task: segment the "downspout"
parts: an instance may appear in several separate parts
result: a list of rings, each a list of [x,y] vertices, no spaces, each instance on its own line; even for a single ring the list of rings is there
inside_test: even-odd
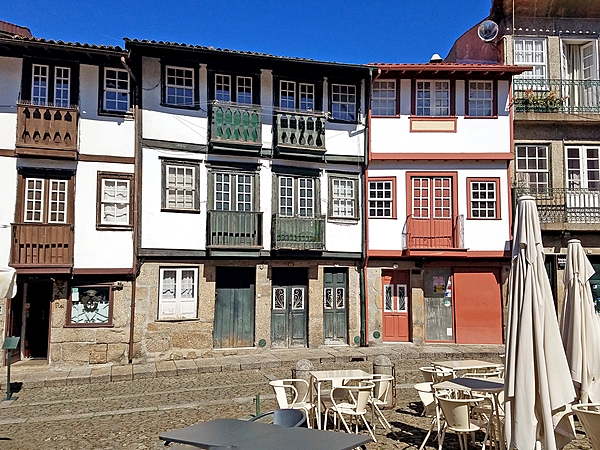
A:
[[[127,70],[135,84],[134,95],[134,119],[135,135],[134,146],[135,150],[134,159],[134,181],[133,185],[134,193],[133,226],[133,250],[131,294],[130,315],[128,358],[128,362],[132,365],[134,354],[135,307],[136,300],[137,278],[139,269],[138,260],[138,254],[137,250],[138,246],[139,216],[139,193],[141,166],[141,121],[139,105],[140,91],[141,87],[124,57],[120,60]]]

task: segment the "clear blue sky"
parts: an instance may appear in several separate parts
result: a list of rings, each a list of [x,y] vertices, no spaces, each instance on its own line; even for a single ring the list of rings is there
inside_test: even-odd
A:
[[[322,60],[351,63],[385,62],[390,63],[426,63],[434,52],[446,56],[455,39],[489,14],[491,0],[347,0],[343,1],[311,0],[186,0],[0,0],[0,20],[28,27],[36,37],[74,42],[123,46],[122,37],[167,41]]]

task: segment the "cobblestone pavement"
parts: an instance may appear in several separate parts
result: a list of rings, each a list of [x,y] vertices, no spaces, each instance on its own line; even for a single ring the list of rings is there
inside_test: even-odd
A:
[[[268,381],[279,378],[289,378],[291,363],[280,367],[212,373],[144,378],[137,380],[35,387],[24,385],[14,401],[0,403],[0,449],[146,449],[157,450],[166,448],[157,436],[162,432],[221,417],[248,418],[256,412],[255,397],[259,394],[261,411],[275,409],[276,403]],[[379,426],[376,431],[377,443],[368,444],[368,449],[417,449],[422,441],[429,426],[429,420],[420,416],[421,409],[416,392],[411,386],[418,380],[418,360],[396,364],[396,375],[399,383],[396,395],[396,406],[384,412],[394,429],[386,434]],[[354,368],[372,371],[372,361],[345,363],[316,364],[314,369]],[[564,450],[591,449],[589,442],[580,432],[580,438],[567,446]],[[459,448],[455,436],[449,433],[447,437],[447,448]],[[430,450],[436,448],[432,438],[426,448]]]

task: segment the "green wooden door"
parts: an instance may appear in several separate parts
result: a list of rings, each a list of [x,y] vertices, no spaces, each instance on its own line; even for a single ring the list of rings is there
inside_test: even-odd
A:
[[[273,347],[307,347],[307,288],[308,276],[307,269],[274,268],[272,272],[273,280],[272,303],[271,338]]]
[[[254,329],[255,307],[254,300],[255,268],[248,268],[216,267],[216,288],[215,311],[213,338],[214,348],[254,347]]]
[[[323,322],[325,344],[347,344],[348,340],[347,307],[348,296],[347,293],[347,271],[343,269],[326,268],[324,272]]]

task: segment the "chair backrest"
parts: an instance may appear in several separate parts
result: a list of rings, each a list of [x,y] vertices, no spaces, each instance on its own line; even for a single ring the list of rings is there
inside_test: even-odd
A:
[[[387,404],[389,393],[392,388],[392,384],[394,379],[392,376],[380,374],[374,374],[372,380],[374,387],[373,397],[381,404]]]
[[[352,409],[358,414],[363,414],[366,412],[366,408],[369,398],[371,397],[374,384],[370,382],[361,382],[359,386],[345,386],[335,387],[330,394],[331,400],[334,406],[337,406],[341,397],[354,400],[353,401]]]
[[[592,448],[595,450],[600,450],[600,403],[591,403],[589,404],[577,404],[572,406],[573,411],[577,416],[582,424],[587,437],[589,438],[592,444]]]
[[[251,421],[264,422],[289,428],[298,427],[303,426],[306,422],[306,415],[302,410],[292,409],[277,409],[279,410],[270,411],[254,417],[249,420]]]
[[[296,402],[298,397],[298,393],[296,389],[290,382],[290,380],[272,380],[269,384],[273,387],[279,407],[279,408],[284,409],[288,408]],[[288,393],[291,393],[291,401],[288,400]]]
[[[427,382],[439,383],[440,382],[450,380],[454,378],[454,375],[452,371],[447,369],[444,369],[432,366],[426,367],[420,367],[419,369],[423,375],[424,381]]]
[[[462,376],[469,378],[469,377],[476,378],[496,378],[500,377],[500,373],[499,369],[494,371],[480,372],[474,372],[466,373]]]
[[[470,430],[471,416],[470,412],[471,406],[479,400],[477,399],[454,399],[439,395],[436,395],[437,400],[443,413],[445,419],[449,427],[456,430]]]
[[[414,386],[418,393],[420,399],[423,405],[426,416],[431,417],[436,416],[436,404],[434,394],[432,387],[433,382],[422,382],[424,383],[419,383]]]

